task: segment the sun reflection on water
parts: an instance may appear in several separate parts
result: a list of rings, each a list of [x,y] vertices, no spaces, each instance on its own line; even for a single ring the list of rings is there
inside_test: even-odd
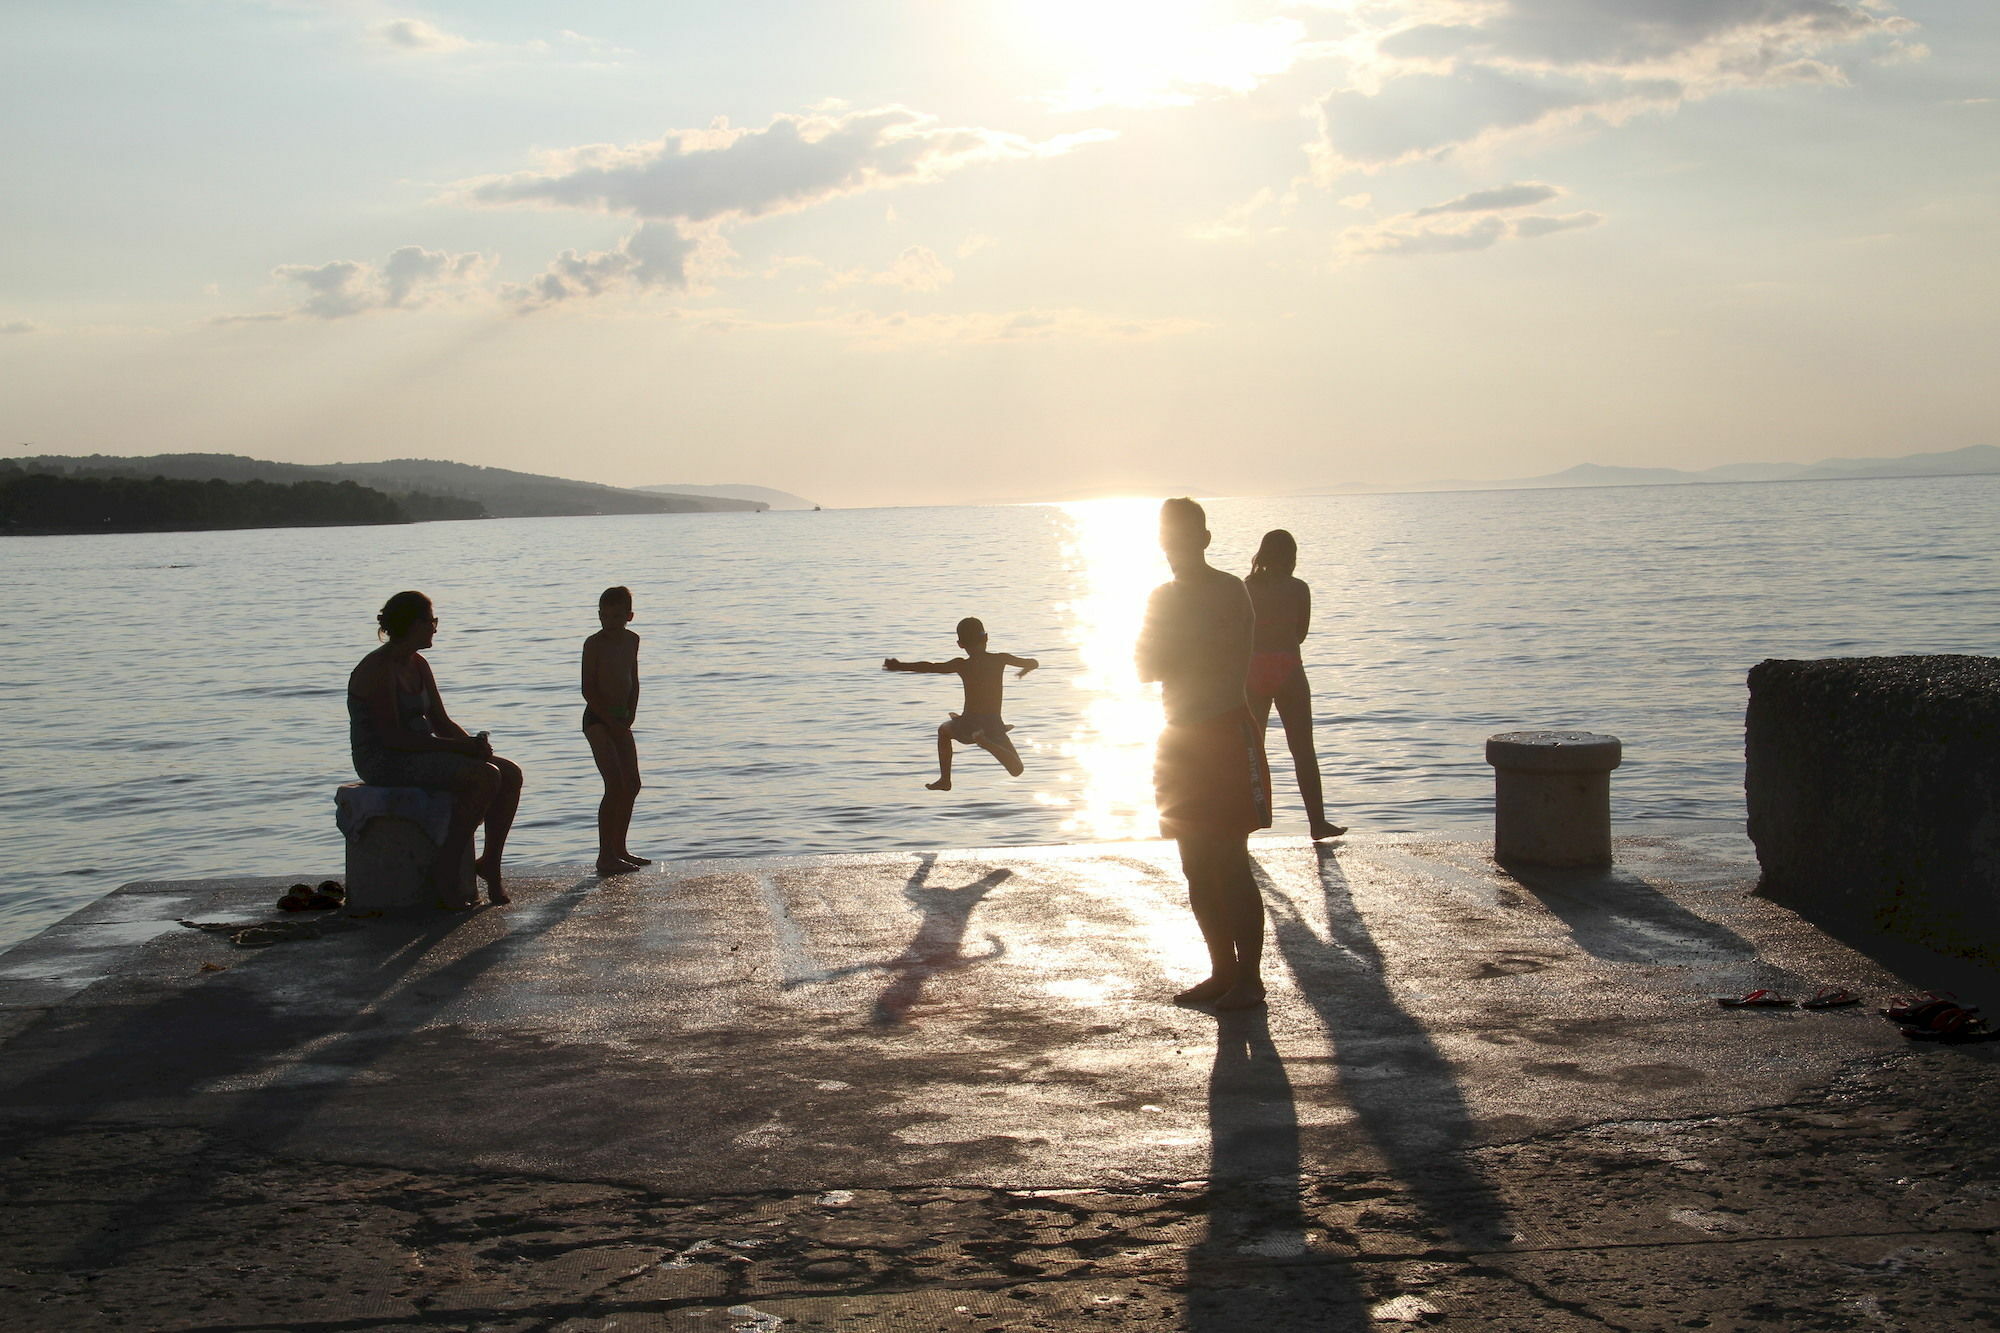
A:
[[[1062,753],[1073,760],[1082,783],[1063,832],[1098,840],[1147,839],[1159,836],[1151,784],[1152,749],[1163,719],[1156,689],[1137,681],[1133,654],[1149,591],[1170,576],[1157,545],[1158,500],[1117,498],[1069,503],[1060,507],[1068,526],[1063,553],[1076,572],[1077,596],[1067,607],[1079,669],[1074,686],[1085,692],[1076,729],[1062,745]]]

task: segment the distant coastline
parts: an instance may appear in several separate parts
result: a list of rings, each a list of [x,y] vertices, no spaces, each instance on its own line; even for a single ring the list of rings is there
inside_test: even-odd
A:
[[[437,460],[403,459],[361,464],[289,464],[225,454],[172,454],[148,456],[43,456],[0,461],[0,536],[361,525],[486,518],[764,511],[772,506],[762,499],[625,488]]]
[[[1382,485],[1350,485],[1311,494],[1382,493],[1413,493],[1523,489],[1597,488],[1623,486],[1724,484],[1751,482],[1900,479],[2000,474],[2000,446],[1976,445],[1950,451],[1917,453],[1891,458],[1829,459],[1813,464],[1734,463],[1701,470],[1631,467],[1585,463],[1558,472],[1523,478],[1478,480],[1462,479]]]

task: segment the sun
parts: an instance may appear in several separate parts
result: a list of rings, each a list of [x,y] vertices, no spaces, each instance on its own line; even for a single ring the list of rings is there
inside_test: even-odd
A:
[[[1283,17],[1247,18],[1241,6],[1208,0],[1017,0],[1009,9],[1023,36],[1035,44],[1045,64],[1068,72],[1066,85],[1047,99],[1061,110],[1102,106],[1156,107],[1185,104],[1219,92],[1246,93],[1267,77],[1286,71],[1295,60],[1306,33],[1296,20]]]

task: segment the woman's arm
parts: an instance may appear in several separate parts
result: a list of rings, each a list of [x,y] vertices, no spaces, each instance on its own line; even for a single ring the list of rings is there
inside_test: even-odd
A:
[[[413,655],[413,660],[420,665],[425,682],[431,707],[429,715],[434,734],[432,739],[447,742],[442,748],[468,753],[477,753],[483,746],[446,714],[433,672],[427,661],[419,655]],[[470,751],[464,747],[469,742],[474,748]]]

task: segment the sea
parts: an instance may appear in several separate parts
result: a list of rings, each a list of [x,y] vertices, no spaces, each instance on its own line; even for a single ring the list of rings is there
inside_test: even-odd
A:
[[[1156,836],[1148,774],[1159,703],[1132,675],[1131,650],[1147,591],[1168,576],[1155,544],[1156,499],[1107,499],[1067,504],[495,520],[398,526],[0,539],[6,590],[0,649],[0,947],[133,880],[237,875],[338,876],[343,858],[332,795],[350,777],[343,685],[351,666],[375,645],[373,614],[398,589],[427,591],[442,621],[430,656],[449,714],[524,767],[527,785],[508,860],[519,867],[587,866],[601,787],[579,728],[578,654],[606,585],[634,590],[643,687],[636,737],[645,779],[631,846],[659,860],[1112,841]],[[1331,816],[1357,830],[1473,834],[1490,826],[1492,779],[1482,744],[1495,731],[1583,728],[1621,737],[1625,759],[1612,781],[1618,827],[1741,829],[1744,676],[1760,659],[2000,651],[2000,476],[1950,478],[1359,495],[1209,501],[1213,564],[1241,573],[1265,530],[1290,529],[1315,603],[1305,656]],[[883,672],[883,658],[950,659],[956,620],[983,617],[995,649],[1040,659],[1041,670],[1007,683],[1006,712],[1027,773],[1015,780],[980,751],[961,751],[953,792],[934,793],[936,725],[961,704],[955,679]],[[1276,719],[1270,734],[1280,835],[1306,829]]]

